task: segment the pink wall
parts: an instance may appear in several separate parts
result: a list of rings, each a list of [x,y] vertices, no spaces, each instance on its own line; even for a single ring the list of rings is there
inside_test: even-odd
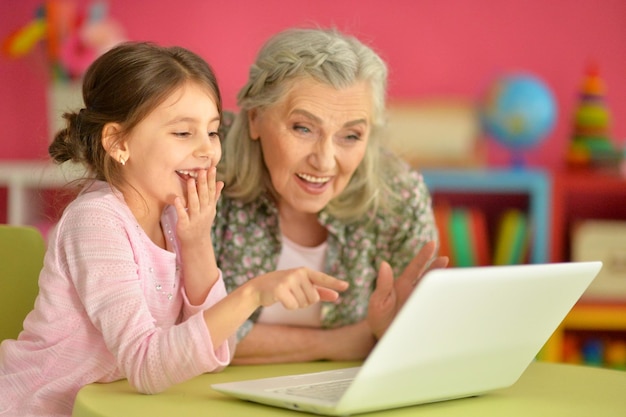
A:
[[[474,100],[488,80],[502,71],[522,70],[531,71],[544,79],[555,92],[559,108],[558,122],[548,140],[526,154],[529,164],[551,168],[560,166],[566,146],[575,99],[586,62],[591,59],[598,62],[608,88],[607,101],[613,116],[611,132],[620,143],[626,140],[626,87],[623,83],[626,72],[626,2],[622,0],[500,0],[455,1],[451,0],[344,0],[324,1],[266,0],[262,2],[237,0],[222,1],[186,0],[175,3],[163,0],[142,1],[124,0],[109,0],[111,15],[123,24],[130,39],[155,41],[165,45],[178,44],[194,50],[211,62],[220,80],[227,109],[234,108],[236,93],[245,80],[248,68],[262,42],[271,34],[285,27],[315,24],[323,26],[332,25],[368,41],[390,64],[390,99],[422,98],[432,96],[458,96]],[[15,61],[2,56],[0,60],[0,123],[3,135],[0,145],[0,160],[41,158],[46,156],[47,128],[45,96],[45,73],[35,55]],[[42,0],[3,0],[0,4],[0,39],[27,22]],[[508,162],[508,152],[491,143],[488,159],[493,166]]]

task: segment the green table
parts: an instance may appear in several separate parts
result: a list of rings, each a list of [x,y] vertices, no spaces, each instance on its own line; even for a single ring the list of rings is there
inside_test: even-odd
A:
[[[422,417],[443,416],[483,417],[494,416],[502,417],[529,416],[569,417],[626,416],[626,372],[597,368],[541,362],[534,362],[513,386],[478,397],[462,399],[365,414],[369,416],[418,416]],[[78,395],[72,417],[102,417],[141,416],[159,417],[212,416],[242,417],[283,416],[303,416],[308,415],[300,412],[280,409],[230,398],[211,389],[210,385],[214,383],[298,373],[320,371],[358,365],[358,363],[334,362],[315,362],[294,364],[255,366],[231,366],[221,373],[202,375],[184,383],[177,385],[158,395],[142,395],[133,390],[125,380],[107,384],[93,384],[83,387]]]

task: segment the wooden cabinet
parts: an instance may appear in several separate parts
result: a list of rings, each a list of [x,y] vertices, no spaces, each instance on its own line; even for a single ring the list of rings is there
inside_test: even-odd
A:
[[[626,370],[626,303],[598,303],[580,302],[574,307],[549,340],[539,356],[540,359],[553,362],[562,362],[584,364]]]
[[[556,262],[571,260],[570,252],[571,234],[572,227],[578,221],[586,219],[617,219],[626,220],[626,178],[619,176],[616,172],[608,171],[577,170],[575,171],[558,171],[553,173],[552,210],[552,248],[551,259]]]
[[[614,171],[593,170],[578,170],[553,172],[552,213],[552,237],[551,260],[555,262],[569,261],[573,260],[571,251],[573,235],[572,231],[576,224],[587,219],[602,220],[626,220],[626,179]],[[593,365],[614,367],[622,369],[626,366],[626,300],[592,301],[582,299],[572,310],[546,345],[541,356],[548,361],[580,362]]]

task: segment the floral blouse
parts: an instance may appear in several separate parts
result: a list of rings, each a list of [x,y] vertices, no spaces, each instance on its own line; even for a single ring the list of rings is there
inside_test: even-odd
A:
[[[350,286],[335,302],[324,302],[321,311],[323,328],[334,328],[358,322],[366,317],[369,297],[373,290],[381,261],[389,261],[396,277],[400,275],[409,262],[426,242],[437,239],[437,231],[431,205],[431,198],[421,174],[405,166],[405,175],[397,176],[390,185],[400,192],[403,201],[392,214],[377,213],[373,218],[347,224],[331,216],[325,211],[319,212],[319,222],[328,229],[327,250],[324,272],[339,279],[349,282]],[[213,241],[215,246],[217,261],[229,292],[255,277],[275,270],[281,250],[281,235],[277,208],[269,196],[263,196],[248,204],[222,195],[218,204],[218,211],[215,222]],[[260,313],[259,308],[240,329],[238,333],[239,340],[249,332]]]

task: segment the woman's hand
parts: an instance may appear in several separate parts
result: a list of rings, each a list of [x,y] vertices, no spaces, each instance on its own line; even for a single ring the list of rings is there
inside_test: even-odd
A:
[[[444,268],[448,265],[448,258],[443,256],[434,257],[436,249],[436,242],[432,241],[426,243],[408,265],[400,277],[394,281],[393,272],[390,265],[386,262],[382,262],[376,282],[376,288],[371,295],[368,308],[367,320],[374,335],[378,339],[382,336],[406,301],[419,281],[425,273],[433,269]]]
[[[357,361],[365,359],[369,354],[375,345],[376,341],[367,323],[363,320],[357,323],[330,329],[311,327],[261,323],[256,323],[248,334],[238,343],[233,364],[243,365],[277,363],[318,361],[318,360],[341,361]]]

